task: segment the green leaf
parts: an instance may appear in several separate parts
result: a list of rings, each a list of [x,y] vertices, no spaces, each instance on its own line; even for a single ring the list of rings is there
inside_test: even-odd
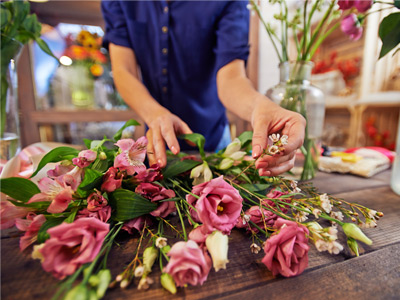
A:
[[[251,131],[246,131],[242,133],[238,138],[240,140],[242,148],[245,148],[250,141],[251,143],[253,136],[253,132]]]
[[[15,177],[0,179],[0,191],[3,193],[16,200],[19,200],[25,202],[29,201],[34,195],[41,192],[37,185],[31,181],[27,179]]]
[[[87,149],[90,149],[91,144],[92,140],[84,138],[83,141]]]
[[[34,39],[38,45],[41,49],[43,51],[47,54],[49,55],[58,61],[58,58],[54,55],[49,47],[46,42],[41,39],[41,38],[38,37]]]
[[[32,208],[37,211],[44,210],[46,210],[50,204],[52,202],[46,201],[35,202],[29,203],[18,201],[13,200],[9,199],[11,200],[7,200],[16,206],[21,207],[25,207]]]
[[[100,186],[100,185],[102,181],[103,173],[93,169],[85,168],[85,172],[84,177],[81,183],[78,188],[84,191],[88,191],[95,188],[96,187]]]
[[[179,138],[187,140],[192,142],[196,144],[199,149],[200,154],[204,161],[205,157],[204,147],[205,143],[205,139],[203,135],[197,133],[193,133],[191,134],[184,134],[179,136]]]
[[[251,192],[262,192],[264,191],[272,185],[270,184],[242,184],[241,186]]]
[[[11,20],[12,16],[9,10],[5,9],[2,5],[1,7],[1,21],[0,19],[1,25],[1,30],[3,31],[4,29]]]
[[[36,14],[32,14],[32,15],[27,16],[23,23],[23,25],[26,31],[30,32],[33,36],[34,38],[38,38],[40,37],[41,29],[41,24],[38,22]]]
[[[164,178],[170,178],[190,170],[199,165],[203,163],[198,161],[192,160],[182,160],[184,161],[177,160],[169,165],[163,170],[163,174]]]
[[[66,223],[72,223],[75,219],[77,213],[80,209],[80,207],[74,207],[71,212],[70,214],[65,220]]]
[[[46,221],[40,228],[38,232],[37,241],[40,244],[44,242],[50,237],[48,233],[47,234],[47,230],[51,228],[61,224],[64,220],[66,218],[62,217],[53,218],[55,217],[49,217]]]
[[[157,204],[151,202],[147,199],[129,190],[121,189],[116,189],[110,196],[110,202],[112,206],[115,210],[114,214],[114,218],[118,221],[127,221],[140,216],[147,214],[151,212],[157,208]]]
[[[242,174],[242,169],[238,168],[234,168],[230,169],[230,171],[233,175],[238,176],[240,174],[239,178],[240,177],[242,178],[250,184],[252,184],[252,181],[250,179],[244,172]]]
[[[125,129],[131,126],[140,126],[140,123],[133,119],[129,120],[117,131],[117,132],[113,137],[114,141],[117,141],[121,139],[122,134]]]
[[[98,158],[93,162],[91,169],[101,172],[106,172],[108,168],[108,159],[102,160]]]
[[[379,59],[383,57],[393,49],[400,43],[400,12],[396,12],[398,13],[393,13],[385,17],[382,21],[379,27],[379,36],[381,39],[383,44],[380,52]]]
[[[37,169],[35,171],[31,176],[31,178],[35,176],[47,163],[56,162],[62,161],[63,160],[72,158],[70,157],[75,157],[77,156],[79,152],[77,149],[69,147],[59,147],[52,150],[45,155],[40,162]]]

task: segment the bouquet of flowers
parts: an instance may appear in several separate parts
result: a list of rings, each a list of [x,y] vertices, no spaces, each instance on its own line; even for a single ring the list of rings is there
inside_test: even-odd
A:
[[[1,229],[15,226],[24,233],[20,240],[20,249],[27,251],[33,245],[32,257],[41,260],[43,269],[63,281],[55,297],[60,298],[62,294],[66,299],[101,299],[108,288],[119,285],[122,289],[135,282],[139,289],[147,289],[151,285],[153,264],[159,261],[162,286],[174,295],[178,287],[203,284],[212,268],[217,272],[228,268],[228,236],[235,227],[249,235],[249,251],[257,253],[263,249],[265,256],[262,261],[273,274],[288,277],[301,274],[308,265],[308,250],[312,244],[321,252],[337,254],[344,249],[338,241],[338,229],[346,234],[348,246],[358,256],[358,240],[369,245],[373,242],[363,234],[360,227],[374,227],[383,213],[318,192],[309,185],[300,186],[296,182],[280,177],[260,177],[255,167],[255,161],[248,155],[253,133],[247,131],[218,153],[206,154],[204,150],[205,137],[198,134],[188,134],[180,137],[198,145],[199,155],[169,154],[167,167],[161,171],[158,165],[145,166],[147,138],[121,139],[122,131],[129,126],[139,124],[131,119],[110,139],[84,141],[88,149],[81,151],[67,147],[56,148],[45,155],[32,175],[46,174],[37,184],[28,179],[12,177],[0,180],[1,192],[9,196],[1,202]],[[107,258],[121,229],[140,236],[133,260],[126,266],[121,266],[121,272],[113,278],[107,266]],[[271,134],[269,146],[262,155],[276,155],[283,151],[289,137]],[[79,284],[73,285],[79,279]]]

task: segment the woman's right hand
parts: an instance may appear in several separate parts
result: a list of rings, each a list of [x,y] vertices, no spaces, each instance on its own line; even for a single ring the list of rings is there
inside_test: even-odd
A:
[[[162,168],[166,166],[167,159],[166,156],[166,145],[175,154],[179,153],[180,147],[176,135],[193,133],[192,131],[184,121],[161,106],[148,120],[147,125],[149,129],[146,134],[148,141],[147,152],[150,165],[158,163]]]

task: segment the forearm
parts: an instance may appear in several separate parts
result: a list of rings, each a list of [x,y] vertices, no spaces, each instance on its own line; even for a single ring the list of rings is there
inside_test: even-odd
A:
[[[277,108],[278,106],[266,97],[258,92],[247,77],[245,73],[244,62],[240,60],[236,60],[227,65],[220,70],[217,75],[217,80],[218,94],[221,101],[227,109],[231,111],[243,119],[252,122],[252,117],[255,107],[261,102],[267,103],[270,107],[271,111]]]
[[[153,114],[159,111],[165,110],[151,95],[147,89],[139,79],[137,68],[136,60],[133,52],[125,52],[126,50],[121,47],[115,45],[111,45],[110,48],[112,64],[112,69],[115,83],[118,91],[128,106],[132,109],[143,119],[146,124],[150,124]],[[124,55],[124,59],[120,58]]]

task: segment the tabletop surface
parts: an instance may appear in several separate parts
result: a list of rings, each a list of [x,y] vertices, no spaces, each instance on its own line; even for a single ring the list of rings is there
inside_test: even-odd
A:
[[[350,202],[356,202],[384,213],[384,217],[379,220],[377,228],[363,230],[374,241],[371,246],[360,243],[360,257],[353,257],[347,247],[338,255],[317,252],[314,246],[310,247],[308,268],[301,275],[293,278],[274,277],[262,263],[263,253],[252,254],[249,248],[251,241],[244,231],[233,229],[229,243],[229,263],[226,270],[216,272],[212,270],[203,286],[180,288],[174,297],[162,289],[159,280],[160,272],[158,266],[154,267],[152,277],[155,281],[148,291],[137,291],[137,281],[124,290],[116,288],[107,292],[105,299],[218,299],[400,299],[400,197],[391,190],[389,185],[391,172],[386,171],[368,179],[347,175],[319,173],[312,183],[321,193],[325,192]],[[19,238],[16,230],[7,230],[2,232],[1,247],[1,299],[50,299],[56,290],[58,281],[41,269],[39,261],[31,259],[29,251],[22,253],[18,249]],[[109,257],[109,267],[115,277],[134,256],[134,250],[140,235],[136,234],[132,237],[124,236],[119,242],[119,247],[115,246]],[[340,232],[342,244],[346,243],[343,234]]]

